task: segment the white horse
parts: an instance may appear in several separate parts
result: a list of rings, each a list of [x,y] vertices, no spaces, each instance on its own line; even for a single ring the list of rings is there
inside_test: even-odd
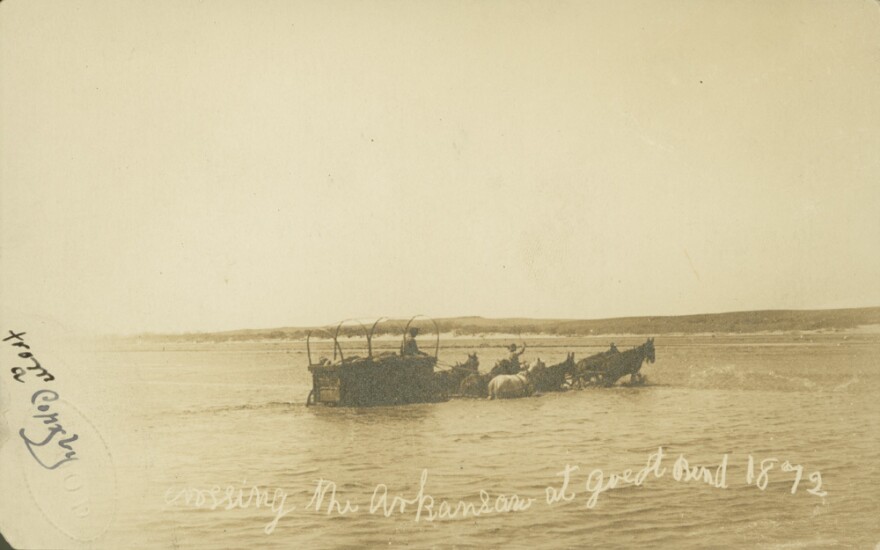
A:
[[[496,376],[489,382],[488,387],[489,399],[517,398],[526,397],[534,393],[534,388],[531,382],[532,369],[526,369],[514,375],[500,375]]]

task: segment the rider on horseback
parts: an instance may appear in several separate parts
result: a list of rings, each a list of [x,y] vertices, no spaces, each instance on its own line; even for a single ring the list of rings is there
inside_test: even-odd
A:
[[[520,356],[525,352],[526,346],[524,342],[521,350],[517,351],[517,345],[514,343],[507,346],[510,353],[508,358],[509,364],[513,374],[520,370]]]

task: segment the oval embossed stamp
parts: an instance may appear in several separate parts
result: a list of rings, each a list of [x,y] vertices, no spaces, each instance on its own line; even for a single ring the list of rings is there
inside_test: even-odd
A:
[[[27,487],[35,503],[47,521],[71,539],[83,542],[95,541],[104,534],[115,519],[117,482],[115,469],[109,447],[93,423],[74,405],[52,390],[36,390],[31,398],[31,415],[24,418],[19,432],[22,457],[20,461]],[[54,427],[61,426],[63,432]]]

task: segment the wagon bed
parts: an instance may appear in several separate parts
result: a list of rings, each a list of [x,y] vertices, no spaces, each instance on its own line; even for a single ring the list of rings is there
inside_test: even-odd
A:
[[[308,366],[313,378],[313,388],[309,404],[322,404],[336,406],[361,406],[392,405],[441,401],[441,396],[434,378],[435,358],[430,356],[401,356],[396,354],[375,358],[357,358],[336,364]]]
[[[403,343],[399,354],[386,352],[373,356],[372,337],[381,319],[374,323],[369,330],[361,324],[366,337],[367,357],[350,356],[344,357],[339,341],[339,333],[344,321],[337,326],[335,333],[331,334],[333,342],[333,360],[323,360],[316,364],[311,361],[310,334],[307,338],[308,368],[312,376],[313,387],[307,399],[307,405],[321,404],[332,406],[358,407],[384,405],[393,405],[442,401],[446,398],[434,375],[439,347],[439,332],[434,324],[437,337],[433,356],[420,352],[406,353]],[[420,315],[409,320],[404,329],[405,335],[414,320]]]

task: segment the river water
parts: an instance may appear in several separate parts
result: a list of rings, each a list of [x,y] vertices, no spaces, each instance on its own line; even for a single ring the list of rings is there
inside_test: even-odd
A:
[[[880,337],[833,334],[745,336],[657,336],[656,363],[644,365],[648,387],[579,390],[509,401],[462,399],[435,404],[355,409],[304,406],[311,385],[303,342],[197,344],[105,350],[93,355],[94,395],[113,416],[96,420],[111,450],[117,483],[114,519],[96,547],[246,548],[427,547],[739,547],[874,547],[880,540],[878,521],[880,445]],[[578,358],[606,349],[611,338],[529,339],[524,359],[558,363],[572,350]],[[440,349],[441,362],[464,361],[468,352],[477,351],[484,373],[504,354],[505,339],[447,339]],[[599,493],[589,508],[598,476],[646,468],[650,456],[662,449],[660,464],[639,485],[627,484]],[[329,488],[319,511],[309,505],[319,479],[334,483],[339,507],[326,512],[333,491]],[[254,485],[283,501],[282,517],[269,529],[278,512],[247,497]],[[691,466],[707,466],[712,483],[676,476],[680,456]],[[757,479],[763,459],[777,458],[762,491],[747,474],[750,455]],[[444,499],[453,509],[461,501],[472,505],[454,518],[436,517]],[[229,488],[244,490],[244,499],[234,507],[215,500]],[[548,486],[558,494],[567,465],[571,480],[562,500],[547,503]],[[620,350],[644,342],[641,337],[616,337]],[[396,495],[410,502],[386,511],[378,497],[384,493],[389,507]],[[796,488],[796,471],[781,471],[783,461],[804,467]],[[347,500],[358,510],[339,513]],[[318,343],[315,356],[330,349]],[[723,481],[719,468],[726,459]]]

